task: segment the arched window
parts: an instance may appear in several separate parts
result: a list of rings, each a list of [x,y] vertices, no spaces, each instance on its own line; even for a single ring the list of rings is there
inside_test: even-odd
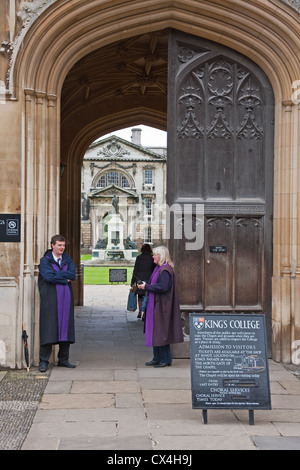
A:
[[[98,188],[103,188],[107,186],[114,185],[124,188],[129,188],[131,187],[129,181],[126,177],[126,176],[116,171],[110,171],[103,174],[101,175],[96,184],[97,189]]]

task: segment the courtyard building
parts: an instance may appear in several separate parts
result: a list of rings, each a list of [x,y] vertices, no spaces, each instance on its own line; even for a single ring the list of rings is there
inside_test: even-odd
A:
[[[119,214],[124,225],[123,230],[123,244],[133,242],[139,250],[143,243],[148,243],[152,246],[166,244],[166,224],[165,215],[166,193],[166,148],[154,146],[150,148],[142,147],[142,131],[138,128],[132,128],[131,143],[114,135],[96,141],[88,149],[84,157],[82,169],[82,208],[81,231],[81,252],[92,253],[94,258],[98,257],[97,248],[105,248],[107,244],[107,223],[111,215],[113,198],[118,197]]]

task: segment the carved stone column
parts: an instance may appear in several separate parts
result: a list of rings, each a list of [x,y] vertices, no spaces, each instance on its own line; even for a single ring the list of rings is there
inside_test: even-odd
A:
[[[295,271],[294,290],[293,318],[294,318],[292,333],[292,354],[297,346],[296,343],[293,347],[293,342],[300,340],[300,102],[297,106],[296,115],[296,126],[295,126],[297,134],[295,137],[295,141],[297,144],[295,155],[296,155],[296,160],[295,176],[296,183],[295,208],[296,212],[295,216],[296,218],[295,235],[296,267]]]
[[[293,272],[296,266],[295,253],[295,218],[294,207],[297,183],[295,179],[295,174],[297,174],[297,162],[293,161],[295,136],[293,132],[294,126],[294,121],[293,104],[291,100],[282,102],[281,139],[281,147],[278,148],[279,156],[276,167],[275,176],[274,251],[274,262],[273,295],[272,300],[273,308],[272,312],[273,328],[273,358],[277,361],[281,361],[288,364],[291,360],[291,344],[294,327],[294,320],[293,307],[298,287],[298,279],[295,283],[295,275]]]
[[[39,359],[39,295],[37,282],[39,261],[46,249],[50,247],[49,243],[52,235],[58,232],[59,208],[58,210],[59,192],[59,154],[56,147],[57,138],[56,111],[55,113],[56,96],[48,96],[46,93],[25,89],[25,139],[24,162],[24,199],[25,203],[24,220],[25,227],[24,240],[23,301],[22,299],[23,316],[30,339],[30,357],[36,365]]]

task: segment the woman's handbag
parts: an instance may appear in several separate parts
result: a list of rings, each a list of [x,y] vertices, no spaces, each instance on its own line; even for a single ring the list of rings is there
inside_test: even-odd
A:
[[[134,290],[130,289],[128,297],[127,306],[127,310],[130,311],[136,311],[137,307],[137,295],[132,291]]]

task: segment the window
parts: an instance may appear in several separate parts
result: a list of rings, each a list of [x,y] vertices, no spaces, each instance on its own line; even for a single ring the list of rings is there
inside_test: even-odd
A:
[[[104,175],[102,175],[98,181],[96,185],[96,187],[105,187],[106,185],[106,176]]]
[[[119,173],[117,172],[112,171],[107,173],[107,181],[108,185],[119,185],[119,181],[120,177]]]
[[[151,226],[147,226],[144,230],[144,243],[152,243],[152,231]]]
[[[128,188],[126,187],[130,188],[130,184],[127,178],[123,175],[121,175],[121,187],[126,188]]]
[[[118,172],[114,171],[110,171],[102,175],[101,176],[97,182],[96,185],[97,188],[103,188],[110,185],[115,185],[124,188],[129,188],[131,187],[129,181],[126,177],[126,176]]]
[[[151,219],[153,215],[153,208],[152,199],[150,198],[145,198],[144,201],[144,214],[146,219]]]
[[[151,169],[145,169],[144,172],[144,184],[147,185],[152,185],[153,183],[153,170]]]

